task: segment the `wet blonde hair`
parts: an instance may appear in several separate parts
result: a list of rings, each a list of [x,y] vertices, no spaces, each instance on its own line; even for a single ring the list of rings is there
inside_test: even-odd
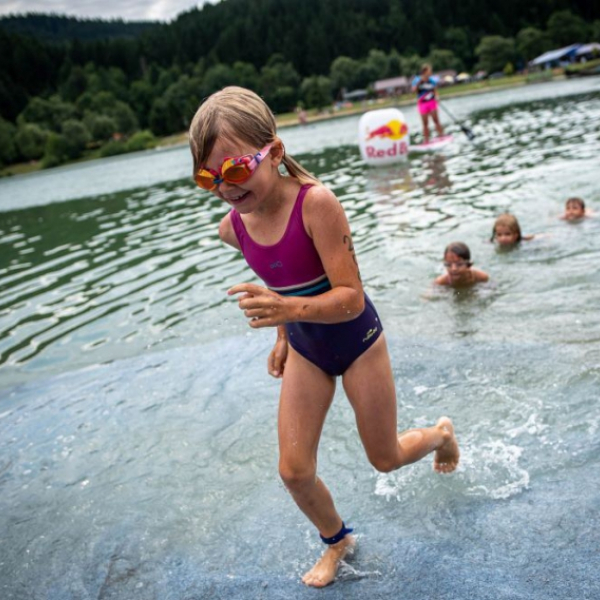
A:
[[[514,215],[507,213],[499,215],[495,222],[490,240],[490,241],[494,241],[496,237],[497,226],[504,226],[508,228],[511,233],[516,234],[517,238],[517,242],[522,241],[522,234],[520,226],[517,219]]]
[[[218,138],[224,136],[261,148],[278,140],[275,117],[264,101],[256,93],[241,87],[229,86],[213,94],[204,101],[195,114],[189,129],[189,140],[193,161],[193,175],[206,163]],[[318,179],[311,174],[284,151],[282,162],[290,176],[299,180],[302,184],[311,183],[319,183]]]

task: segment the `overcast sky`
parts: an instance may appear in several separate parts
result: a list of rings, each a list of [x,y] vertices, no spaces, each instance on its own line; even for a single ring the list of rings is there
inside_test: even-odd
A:
[[[113,19],[118,18],[128,21],[152,20],[157,21],[171,21],[179,14],[195,6],[201,6],[207,0],[0,0],[0,15],[17,14],[24,14],[28,12],[49,13],[87,18]],[[213,5],[219,0],[212,0]]]

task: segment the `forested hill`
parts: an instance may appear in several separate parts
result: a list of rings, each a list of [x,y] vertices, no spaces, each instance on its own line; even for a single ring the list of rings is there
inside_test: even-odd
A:
[[[577,43],[600,42],[600,3],[587,0],[223,0],[184,12],[170,23],[157,23],[144,29],[144,24],[92,21],[38,15],[40,26],[35,36],[4,28],[12,19],[0,19],[0,165],[41,158],[46,166],[76,158],[91,147],[107,146],[106,152],[122,151],[126,142],[137,148],[153,135],[167,135],[185,130],[201,100],[226,85],[238,84],[258,92],[276,113],[289,112],[301,105],[307,108],[323,108],[342,98],[344,90],[371,89],[376,80],[400,76],[412,77],[426,60],[436,72],[444,69],[512,73],[545,51]],[[55,28],[57,37],[52,41],[40,31]]]
[[[144,21],[126,22],[120,19],[111,20],[87,19],[51,14],[28,13],[24,15],[12,15],[0,17],[0,28],[8,32],[30,36],[43,41],[54,42],[65,42],[75,40],[86,41],[121,38],[134,38],[158,25],[155,21]]]

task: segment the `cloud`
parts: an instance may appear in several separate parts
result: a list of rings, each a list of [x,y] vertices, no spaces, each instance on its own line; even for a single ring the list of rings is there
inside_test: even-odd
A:
[[[24,14],[30,12],[74,16],[82,18],[121,19],[128,21],[143,21],[147,20],[162,21],[173,20],[177,15],[194,7],[203,5],[207,0],[79,0],[75,2],[71,0],[11,0],[0,3],[0,15],[17,14]]]

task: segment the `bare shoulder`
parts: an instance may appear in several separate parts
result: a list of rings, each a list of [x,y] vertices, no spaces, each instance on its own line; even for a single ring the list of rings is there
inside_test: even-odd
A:
[[[477,282],[487,282],[489,279],[489,275],[486,273],[480,270],[476,269],[472,269],[472,272]]]
[[[305,224],[309,232],[315,228],[328,227],[341,224],[345,227],[347,223],[344,210],[339,200],[332,191],[322,185],[315,185],[309,189],[305,197],[303,208],[303,216]]]
[[[239,250],[241,249],[235,232],[232,224],[231,219],[230,213],[227,213],[220,222],[219,227],[219,236],[222,241],[227,244]]]
[[[308,189],[305,197],[304,204],[310,211],[326,209],[333,206],[337,207],[341,206],[339,200],[331,190],[325,186],[320,184],[317,184]]]
[[[449,285],[449,276],[446,274],[444,274],[439,276],[435,279],[433,283],[437,285],[442,285],[446,286]]]

